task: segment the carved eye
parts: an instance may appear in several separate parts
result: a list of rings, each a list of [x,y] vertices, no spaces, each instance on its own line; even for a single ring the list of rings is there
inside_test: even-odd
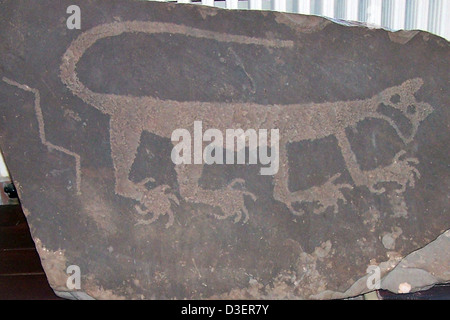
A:
[[[416,112],[416,107],[413,105],[409,105],[407,108],[407,113],[410,114],[415,114]]]
[[[392,96],[390,100],[392,103],[396,104],[400,102],[400,95],[396,94]]]

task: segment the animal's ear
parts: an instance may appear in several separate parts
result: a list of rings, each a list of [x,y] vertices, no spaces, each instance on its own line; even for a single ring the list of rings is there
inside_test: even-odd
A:
[[[407,92],[415,93],[416,92],[421,88],[424,82],[423,81],[421,78],[415,78],[407,80],[400,86]]]

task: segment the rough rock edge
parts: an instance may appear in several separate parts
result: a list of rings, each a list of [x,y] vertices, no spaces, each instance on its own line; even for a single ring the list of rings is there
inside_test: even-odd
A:
[[[384,277],[381,283],[382,288],[395,293],[399,293],[400,285],[404,283],[411,285],[411,292],[426,290],[438,283],[443,283],[450,280],[450,255],[442,254],[450,251],[450,228],[437,238],[424,247],[408,255],[389,273]]]
[[[426,290],[437,284],[444,283],[450,281],[450,270],[445,270],[441,273],[431,269],[432,262],[436,263],[438,259],[450,260],[450,257],[442,257],[433,255],[433,252],[450,252],[450,229],[444,232],[434,240],[423,247],[407,255],[393,268],[391,260],[379,264],[382,276],[381,283],[381,289],[389,290],[394,293],[398,293],[398,288],[401,283],[406,282],[413,284],[418,279],[404,278],[412,273],[404,270],[412,270],[413,273],[420,275],[422,281],[418,283],[417,287],[412,286],[411,292]],[[357,280],[346,292],[325,291],[316,295],[310,297],[313,299],[339,299],[353,297],[370,292],[366,285],[369,274]],[[450,265],[447,263],[444,267]]]
[[[450,256],[434,255],[433,252],[450,252],[450,229],[443,233],[434,240],[423,247],[411,253],[399,261],[398,257],[393,256],[387,261],[379,264],[383,276],[381,280],[381,288],[396,293],[400,284],[406,282],[411,283],[412,287],[411,292],[426,290],[435,285],[440,283],[444,283],[450,281],[450,270],[446,270],[445,266],[449,265]],[[309,299],[342,299],[354,297],[370,292],[366,285],[369,274],[357,280],[346,292],[338,292],[327,290],[315,295],[310,296]],[[54,289],[56,295],[62,298],[75,300],[112,299],[124,299],[125,297],[115,295],[112,291],[96,290],[90,294],[83,291],[63,291]],[[260,287],[256,286],[252,286],[247,289],[239,290],[238,297],[244,298],[247,292],[254,296],[257,296]],[[432,268],[433,264],[445,268],[442,272]],[[211,298],[219,300],[225,296],[219,295]],[[107,295],[102,297],[98,296],[99,293],[107,293]],[[232,293],[226,296],[229,297],[234,295]],[[416,275],[419,275],[420,279],[418,281]],[[290,297],[286,296],[287,299],[296,297]]]
[[[411,292],[419,291],[428,289],[436,284],[445,282],[450,280],[449,271],[443,273],[447,276],[436,275],[434,270],[429,270],[425,263],[417,265],[409,260],[414,260],[419,256],[426,257],[424,262],[429,262],[428,258],[440,258],[428,253],[433,251],[444,252],[450,252],[450,229],[443,233],[432,242],[406,256],[395,266],[395,261],[398,261],[398,257],[389,260],[380,264],[381,273],[383,275],[381,288],[397,293],[396,290],[402,281],[408,282],[411,278],[404,278],[405,273],[405,269],[430,276],[418,286],[413,286]],[[395,31],[380,27],[362,24],[357,22],[343,21],[325,17],[287,13],[274,12],[277,22],[285,24],[296,30],[307,33],[317,32],[321,30],[331,23],[341,24],[347,26],[362,27],[372,29],[381,29],[387,31],[391,41],[402,44],[406,44],[418,34],[422,34],[424,37],[430,35],[438,37],[440,36],[425,31],[413,30],[403,30]],[[367,275],[357,280],[346,292],[338,292],[327,290],[315,295],[309,297],[313,299],[335,299],[352,297],[369,292],[366,286]],[[94,300],[95,298],[83,291],[62,291],[61,283],[55,284],[62,281],[54,281],[51,284],[56,295],[66,299]],[[55,261],[51,256],[61,256],[61,260],[65,260],[63,251],[54,252],[50,252],[41,244],[40,240],[36,238],[35,242],[45,270],[50,269],[47,258],[51,258],[52,265],[56,262],[60,264],[64,261]],[[96,288],[93,293],[94,297],[100,294],[107,294],[102,298],[111,299],[124,299],[124,297],[115,295],[112,291]],[[209,16],[210,15],[214,16],[220,8],[213,7],[211,8],[199,7],[199,12],[203,15]],[[20,199],[22,191],[19,183],[15,181]],[[24,208],[27,218],[31,213]],[[442,248],[438,245],[442,242]]]

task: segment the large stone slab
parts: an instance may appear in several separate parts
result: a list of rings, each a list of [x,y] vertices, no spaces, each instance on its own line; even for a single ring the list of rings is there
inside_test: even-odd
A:
[[[398,286],[415,290],[449,280],[448,234],[426,246],[450,227],[449,209],[450,155],[449,45],[446,40],[424,32],[397,32],[340,25],[321,18],[270,12],[231,11],[188,5],[111,0],[81,1],[81,29],[67,29],[68,10],[73,1],[36,1],[0,1],[0,144],[15,183],[50,284],[61,296],[81,298],[329,298],[353,296],[370,290],[368,266],[380,267],[381,285],[395,292]],[[279,160],[279,168],[275,175],[260,175],[261,164],[175,165],[171,158],[173,130],[181,128],[193,132],[194,121],[202,121],[203,129],[279,129],[280,142],[272,149]],[[80,267],[81,288],[67,288],[68,266]],[[419,259],[405,256],[422,248]],[[395,266],[413,267],[410,273]]]

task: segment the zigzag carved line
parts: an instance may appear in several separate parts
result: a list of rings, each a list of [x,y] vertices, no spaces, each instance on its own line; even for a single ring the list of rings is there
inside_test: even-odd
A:
[[[40,104],[40,95],[39,90],[30,87],[26,85],[20,84],[3,76],[2,80],[8,84],[19,88],[25,91],[32,92],[35,97],[35,112],[38,124],[39,135],[41,142],[51,150],[53,149],[62,152],[75,158],[76,182],[76,186],[77,194],[80,195],[81,193],[81,170],[80,155],[76,153],[64,148],[60,146],[55,145],[46,139],[45,131],[45,127],[43,115],[42,110]]]

